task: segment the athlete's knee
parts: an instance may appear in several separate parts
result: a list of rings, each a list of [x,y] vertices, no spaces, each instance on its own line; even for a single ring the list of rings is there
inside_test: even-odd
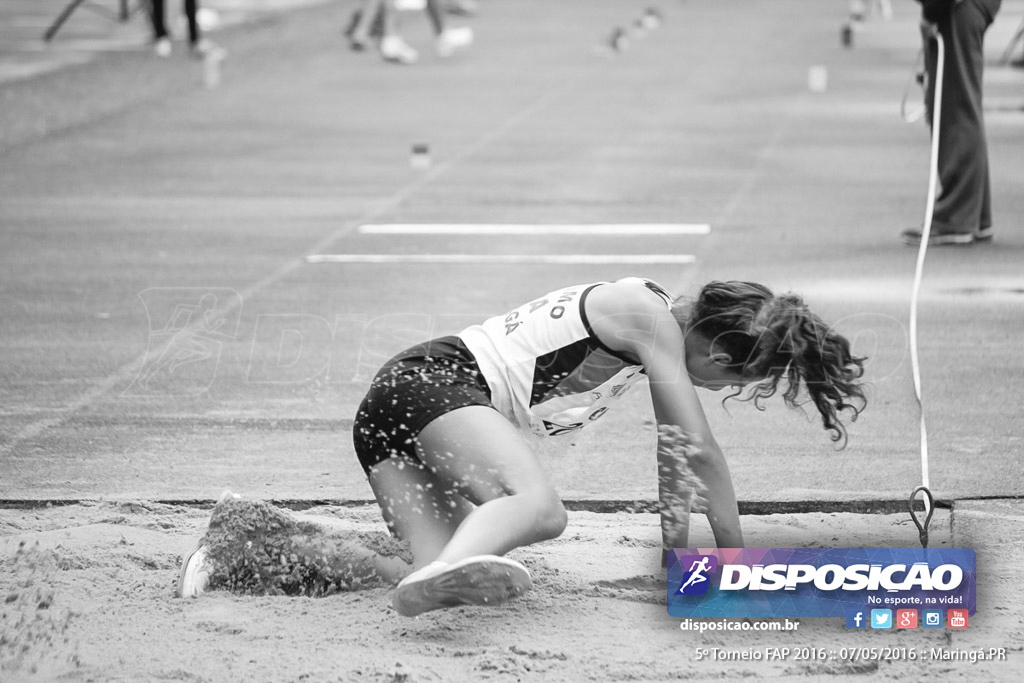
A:
[[[559,537],[565,530],[568,524],[568,516],[565,507],[559,501],[558,505],[547,512],[543,528],[547,539],[551,539]]]
[[[536,502],[535,511],[535,532],[544,540],[556,538],[564,532],[568,523],[568,517],[567,512],[562,502],[553,491],[539,496]]]

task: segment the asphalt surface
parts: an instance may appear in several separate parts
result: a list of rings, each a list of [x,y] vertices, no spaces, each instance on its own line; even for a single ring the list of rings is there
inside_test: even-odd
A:
[[[1,51],[0,107],[0,500],[100,498],[213,499],[223,487],[281,500],[367,500],[370,494],[350,451],[351,419],[371,371],[390,354],[431,334],[448,332],[560,285],[638,274],[685,294],[711,278],[748,279],[799,292],[869,357],[870,407],[851,428],[848,448],[837,452],[814,418],[771,401],[765,411],[708,393],[706,404],[744,504],[805,503],[810,507],[861,500],[903,501],[923,477],[906,332],[915,250],[899,244],[898,231],[922,221],[927,180],[928,131],[901,121],[899,103],[917,55],[916,8],[900,6],[890,22],[874,15],[855,33],[852,49],[839,43],[846,2],[658,2],[665,21],[616,52],[607,43],[615,27],[629,27],[652,2],[488,0],[473,25],[477,44],[448,60],[433,56],[426,21],[418,14],[403,16],[403,32],[423,54],[419,65],[404,68],[347,50],[339,31],[351,7],[337,3],[263,13],[210,34],[230,51],[216,88],[206,88],[206,66],[179,51],[165,61],[152,56],[138,18],[124,25],[103,18],[62,30],[48,50]],[[989,32],[986,101],[997,236],[992,244],[929,253],[919,319],[932,488],[942,501],[1019,496],[1024,489],[1021,333],[1024,328],[1024,159],[1024,71],[997,64],[1024,11],[1024,2],[1012,1]],[[654,432],[643,395],[567,447],[544,456],[563,495],[571,499],[651,500],[655,495]],[[359,234],[362,223],[709,223],[711,235],[691,237],[387,237]],[[308,264],[311,253],[692,254],[693,266]],[[108,50],[73,34],[130,31],[128,43]],[[413,168],[410,149],[428,143],[432,166]],[[809,89],[811,67],[826,67],[826,90]],[[62,39],[74,44],[75,59],[53,61]],[[219,324],[199,324],[204,293]],[[4,17],[18,16],[22,5],[4,3]]]

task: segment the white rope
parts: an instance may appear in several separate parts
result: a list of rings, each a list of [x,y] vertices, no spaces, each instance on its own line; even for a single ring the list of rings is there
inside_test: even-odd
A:
[[[927,435],[918,350],[917,317],[918,303],[924,264],[931,230],[938,182],[938,171],[939,133],[941,114],[941,103],[944,66],[944,42],[942,36],[937,33],[934,37],[937,47],[937,61],[932,112],[930,169],[926,210],[916,264],[911,301],[910,318],[910,329],[911,361],[915,391],[919,407],[922,483],[923,487],[929,487],[928,456]],[[927,496],[925,499],[926,511],[930,512]]]

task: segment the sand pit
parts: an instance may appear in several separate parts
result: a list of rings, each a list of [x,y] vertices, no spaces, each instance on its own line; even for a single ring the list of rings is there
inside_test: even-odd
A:
[[[559,539],[512,554],[531,569],[536,586],[526,597],[499,608],[459,608],[408,619],[392,612],[388,587],[375,587],[318,598],[238,595],[221,591],[186,600],[173,597],[179,558],[205,530],[210,510],[135,502],[100,502],[47,508],[0,510],[0,609],[0,679],[7,681],[449,681],[716,680],[724,678],[831,680],[874,678],[948,680],[956,671],[989,680],[1018,680],[1022,673],[1020,646],[1024,632],[1011,568],[984,564],[979,550],[979,613],[969,630],[950,635],[948,631],[878,632],[848,630],[840,619],[802,619],[797,631],[686,632],[665,611],[665,585],[659,563],[659,522],[654,514],[572,512],[568,531]],[[743,517],[749,545],[786,547],[847,546],[914,547],[918,535],[907,515],[810,514]],[[958,651],[989,647],[1008,647],[1009,661],[795,659],[794,654],[776,661],[696,661],[697,648],[720,653],[790,649],[916,648]],[[320,507],[301,514],[353,532],[373,534],[385,530],[375,508]],[[938,510],[932,524],[932,546],[953,545],[950,511]],[[693,545],[711,545],[710,531],[701,515],[694,515]],[[999,591],[995,607],[988,605],[983,584]],[[983,579],[985,570],[1001,578],[997,587]]]

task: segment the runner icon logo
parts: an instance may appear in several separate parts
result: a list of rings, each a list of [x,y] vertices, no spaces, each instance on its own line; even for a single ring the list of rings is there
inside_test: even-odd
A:
[[[680,557],[680,565],[688,568],[677,593],[681,595],[700,595],[706,592],[710,584],[709,575],[715,573],[718,568],[718,558],[713,555],[691,555]]]

